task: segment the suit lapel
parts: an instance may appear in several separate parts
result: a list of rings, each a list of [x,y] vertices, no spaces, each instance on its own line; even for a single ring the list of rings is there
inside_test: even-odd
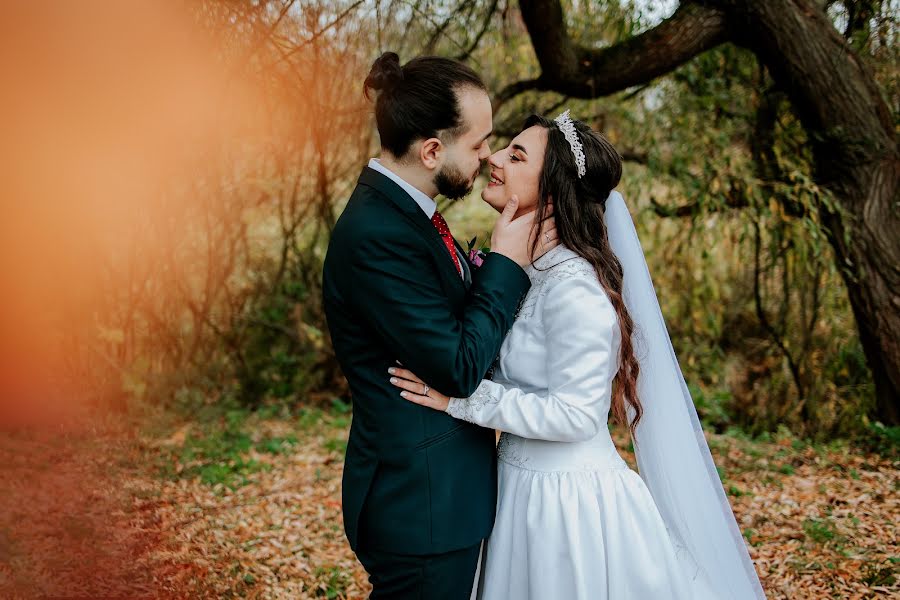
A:
[[[460,276],[444,242],[434,225],[415,201],[402,188],[389,178],[378,172],[365,166],[357,183],[369,186],[377,190],[384,196],[411,222],[421,230],[430,243],[433,250],[441,255],[443,259],[438,263],[444,265],[445,269],[452,273],[452,278],[465,288],[468,287]]]
[[[467,254],[459,243],[454,237],[454,243],[458,253],[462,269],[463,269],[463,280],[467,289],[471,286],[472,280],[471,266],[469,263]]]

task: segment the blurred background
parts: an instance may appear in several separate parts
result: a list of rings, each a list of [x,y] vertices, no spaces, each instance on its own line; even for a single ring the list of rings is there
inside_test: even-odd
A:
[[[378,153],[378,138],[361,83],[381,51],[397,51],[404,62],[421,53],[462,59],[483,76],[495,102],[493,150],[504,146],[531,112],[553,116],[565,108],[609,137],[626,160],[621,190],[635,219],[676,351],[706,431],[745,443],[778,444],[795,453],[837,442],[846,454],[872,453],[892,469],[878,481],[897,492],[896,450],[900,432],[900,239],[897,214],[900,87],[897,1],[712,2],[540,0],[209,0],[125,3],[90,0],[81,2],[5,2],[0,10],[0,407],[6,467],[36,468],[22,456],[41,456],[62,439],[73,465],[91,448],[117,464],[57,485],[79,497],[86,482],[115,473],[131,507],[155,512],[136,537],[194,522],[183,514],[160,525],[159,510],[190,481],[215,504],[242,492],[250,502],[256,474],[293,468],[336,469],[320,505],[335,501],[350,399],[330,345],[320,298],[321,267],[330,232],[367,159]],[[23,596],[62,593],[76,578],[65,575],[51,588],[46,574],[68,572],[24,541],[19,526],[33,516],[0,516],[0,589]],[[332,519],[330,543],[343,558],[309,563],[291,597],[352,597],[366,585],[340,537],[339,504],[314,519]],[[440,204],[458,240],[488,240],[495,215],[477,196],[484,178],[467,201]],[[195,548],[140,585],[142,597],[180,596],[178,581],[213,577],[215,560],[197,568]],[[209,597],[281,597],[240,568]],[[874,571],[849,577],[874,594],[895,584],[893,561],[881,558]],[[38,481],[8,471],[4,491],[10,504],[28,505]],[[798,535],[827,544],[844,534],[819,516]],[[327,457],[298,459],[309,438]],[[797,38],[789,24],[803,21],[804,38]],[[139,493],[120,482],[143,480]],[[83,539],[103,537],[92,528]]]

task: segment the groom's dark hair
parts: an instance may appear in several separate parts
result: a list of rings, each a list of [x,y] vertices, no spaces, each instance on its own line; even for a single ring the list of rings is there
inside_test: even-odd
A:
[[[382,148],[397,158],[404,157],[415,140],[439,137],[448,144],[466,130],[467,124],[463,122],[459,102],[459,93],[467,87],[486,91],[486,87],[478,75],[469,67],[458,61],[441,57],[427,56],[414,58],[401,67],[398,54],[386,51],[373,64],[364,84],[364,91],[367,98],[371,99],[371,91],[376,90],[375,115]]]

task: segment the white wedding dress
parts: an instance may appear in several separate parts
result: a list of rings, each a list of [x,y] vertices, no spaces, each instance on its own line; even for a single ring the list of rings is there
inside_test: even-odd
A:
[[[478,593],[482,600],[703,600],[715,598],[689,553],[675,544],[643,479],[621,459],[607,429],[613,379],[617,371],[620,334],[616,313],[590,264],[565,246],[556,247],[526,269],[533,284],[500,351],[492,381],[484,380],[470,398],[452,399],[446,412],[457,418],[503,431],[498,448],[499,492],[496,521],[486,547]]]

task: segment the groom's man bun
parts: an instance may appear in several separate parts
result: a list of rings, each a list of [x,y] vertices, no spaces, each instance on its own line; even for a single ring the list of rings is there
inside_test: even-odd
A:
[[[446,58],[431,56],[416,57],[401,67],[398,54],[386,51],[373,64],[364,84],[365,96],[370,99],[375,91],[375,115],[382,148],[398,159],[405,157],[412,143],[417,140],[438,137],[446,143],[450,143],[467,129],[467,124],[463,122],[458,95],[467,88],[486,92],[486,87],[478,75],[470,68],[461,62]]]
[[[370,94],[370,90],[381,91],[388,91],[394,88],[398,82],[402,81],[403,77],[403,71],[397,54],[393,52],[385,52],[374,62],[365,81],[365,91],[367,98],[371,98]]]

